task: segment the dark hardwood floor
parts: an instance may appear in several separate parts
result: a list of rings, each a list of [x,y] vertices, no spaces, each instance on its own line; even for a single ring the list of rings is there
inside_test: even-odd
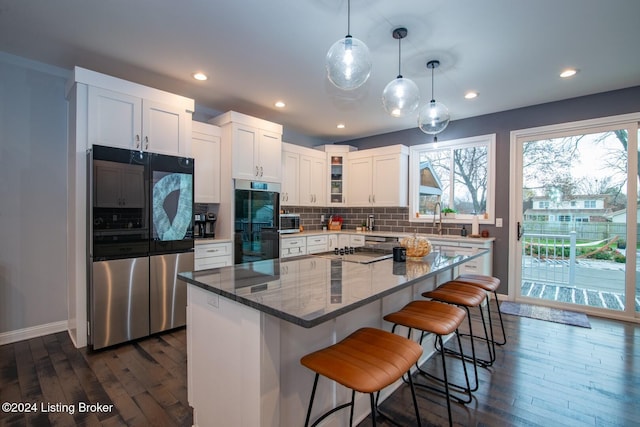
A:
[[[592,329],[583,328],[505,315],[509,343],[498,349],[496,362],[492,367],[479,369],[480,385],[470,405],[453,404],[454,425],[466,426],[640,426],[640,325],[590,317]],[[0,346],[0,402],[36,402],[37,411],[26,414],[0,411],[0,426],[191,426],[192,412],[187,403],[186,368],[186,331],[182,329],[102,351],[92,353],[74,348],[66,332]],[[439,394],[418,389],[418,396],[423,426],[447,425],[445,400]],[[402,386],[381,408],[402,425],[415,425],[409,390]],[[79,412],[79,402],[113,405],[107,412]],[[75,405],[75,414],[53,409],[43,412],[40,404],[47,404]],[[377,425],[388,426],[393,424],[380,418]],[[434,360],[428,362],[430,369],[437,370],[437,365]],[[461,371],[456,363],[449,371]],[[368,418],[360,426],[372,425]]]

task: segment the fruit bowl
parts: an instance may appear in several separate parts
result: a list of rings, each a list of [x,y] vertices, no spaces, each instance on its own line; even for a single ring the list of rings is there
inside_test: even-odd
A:
[[[416,260],[420,259],[430,253],[432,249],[432,245],[427,238],[418,236],[411,237],[407,237],[400,240],[399,243],[402,247],[406,248],[406,253],[407,259],[411,259]]]

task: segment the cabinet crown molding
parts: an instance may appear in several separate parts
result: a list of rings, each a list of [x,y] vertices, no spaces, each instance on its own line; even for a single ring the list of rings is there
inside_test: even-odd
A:
[[[254,127],[263,130],[280,134],[284,133],[282,125],[234,111],[229,111],[209,120],[208,122],[221,127],[231,123],[236,123]]]
[[[67,82],[66,87],[67,98],[74,85],[78,83],[115,91],[165,104],[173,105],[182,108],[189,113],[195,112],[195,101],[189,98],[139,84],[76,66],[73,70],[71,76]]]

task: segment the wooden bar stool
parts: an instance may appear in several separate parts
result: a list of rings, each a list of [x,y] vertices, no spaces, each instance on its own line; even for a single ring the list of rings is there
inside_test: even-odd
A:
[[[450,281],[443,284],[431,291],[423,292],[423,296],[434,300],[456,305],[466,310],[469,328],[471,345],[474,367],[474,373],[476,381],[476,386],[473,390],[477,389],[478,380],[477,371],[477,365],[481,364],[485,366],[491,366],[495,358],[495,346],[493,345],[488,333],[482,304],[486,297],[486,292],[478,288],[460,282]],[[489,355],[489,360],[476,358],[475,346],[474,342],[476,337],[473,333],[473,328],[469,309],[474,307],[478,308],[481,316],[484,333],[484,338],[478,337],[486,341]]]
[[[332,413],[347,407],[351,407],[349,426],[353,424],[354,400],[356,391],[370,394],[371,414],[374,427],[376,423],[377,406],[373,395],[404,376],[404,372],[408,375],[418,427],[421,423],[414,388],[409,369],[419,360],[422,353],[422,347],[413,341],[380,329],[370,328],[363,328],[356,331],[338,343],[301,357],[301,364],[316,373],[305,422],[305,426],[309,426],[311,413],[319,376],[322,375],[352,390],[351,402],[339,405],[320,416],[312,425],[315,426]]]
[[[409,328],[408,338],[413,328],[423,332],[420,339],[421,344],[426,332],[435,335],[441,349],[445,349],[442,337],[455,332],[460,350],[462,364],[466,381],[466,387],[450,383],[448,379],[445,354],[444,350],[440,352],[444,378],[439,378],[425,371],[416,365],[419,371],[423,375],[436,380],[444,384],[444,392],[439,388],[435,388],[426,384],[414,383],[414,385],[445,394],[450,427],[452,423],[452,416],[450,399],[453,398],[461,403],[471,403],[471,389],[458,328],[464,320],[466,314],[464,310],[456,306],[434,301],[427,301],[423,300],[411,302],[398,311],[385,316],[384,320],[394,324],[392,332],[400,325]],[[468,395],[466,400],[450,394],[450,385],[461,390]]]

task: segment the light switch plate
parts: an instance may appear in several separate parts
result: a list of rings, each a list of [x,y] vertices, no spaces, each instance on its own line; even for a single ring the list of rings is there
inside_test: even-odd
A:
[[[503,227],[503,219],[501,218],[496,218],[496,227]]]

